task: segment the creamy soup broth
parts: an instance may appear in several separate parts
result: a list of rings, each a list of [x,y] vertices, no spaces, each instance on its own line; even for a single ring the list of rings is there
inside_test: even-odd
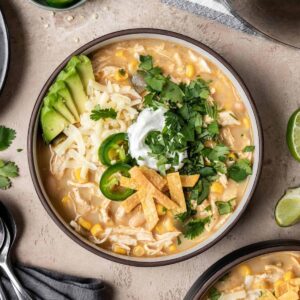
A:
[[[106,46],[90,56],[97,82],[105,86],[108,80],[121,86],[132,86],[130,78],[136,71],[139,64],[138,59],[140,54],[152,56],[155,64],[161,67],[164,73],[170,76],[173,81],[188,83],[198,76],[206,80],[211,80],[210,87],[213,99],[218,103],[219,109],[232,112],[238,121],[239,126],[223,126],[221,130],[221,137],[225,145],[229,145],[235,153],[252,161],[252,153],[244,153],[243,149],[249,145],[253,145],[253,139],[250,119],[246,109],[235,88],[228,78],[224,75],[218,67],[211,62],[194,51],[175,43],[152,39],[141,39],[121,42]],[[91,192],[89,188],[78,187],[81,199],[85,201],[86,205],[92,205],[94,209],[81,215],[85,220],[93,225],[100,223],[103,230],[120,226],[141,228],[147,231],[147,226],[143,218],[143,212],[140,204],[129,213],[118,215],[118,210],[121,204],[120,202],[110,201],[105,200],[105,205],[102,197]],[[52,150],[40,140],[38,144],[38,158],[42,180],[51,201],[57,210],[69,224],[76,216],[74,209],[74,204],[66,203],[63,199],[72,192],[73,186],[68,183],[75,180],[74,175],[74,169],[65,169],[63,176],[58,177],[50,171],[49,165]],[[225,214],[213,219],[214,225],[198,237],[192,240],[184,239],[179,236],[173,240],[173,244],[153,254],[142,251],[142,255],[133,253],[134,246],[126,244],[131,249],[124,252],[116,250],[115,253],[137,256],[155,256],[166,255],[180,252],[193,246],[206,239],[215,232],[230,218],[230,214]],[[222,188],[222,193],[211,191],[208,198],[203,205],[211,199],[218,199],[223,200],[234,199],[234,209],[238,206],[242,198],[248,183],[248,179],[238,183],[228,178],[226,186]],[[158,225],[169,227],[170,231],[181,231],[181,224],[169,210],[167,213],[159,216],[159,223],[150,233],[155,234]],[[104,169],[99,163],[95,171],[89,171],[87,183],[98,185],[98,181]],[[119,81],[114,78],[115,70],[123,68],[128,74],[128,79]],[[228,282],[232,287],[243,281],[243,277],[235,275]],[[98,245],[109,250],[113,250],[114,241],[108,240]],[[261,271],[261,264],[255,259],[251,264],[251,268],[255,271]],[[84,229],[76,228],[84,235],[89,235]],[[143,247],[144,242],[138,240],[137,244]],[[279,259],[284,258],[289,261],[285,256],[279,254]],[[51,147],[60,142],[59,138]],[[97,207],[102,208],[101,212],[97,210]]]

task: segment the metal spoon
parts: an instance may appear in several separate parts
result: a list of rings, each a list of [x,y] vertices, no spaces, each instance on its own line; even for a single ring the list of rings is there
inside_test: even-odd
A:
[[[5,232],[3,223],[1,217],[0,220],[0,249],[1,251],[3,244],[4,246],[5,238]],[[1,279],[0,282],[0,299],[3,300],[7,300],[7,297],[2,284]]]
[[[16,277],[12,269],[10,257],[10,251],[12,243],[11,233],[8,229],[6,224],[1,220],[3,225],[2,230],[4,229],[5,238],[5,242],[2,247],[1,249],[0,258],[0,266],[2,269],[6,274],[12,283],[14,289],[16,293],[19,300],[32,300],[32,298],[28,293],[22,286],[18,279]]]

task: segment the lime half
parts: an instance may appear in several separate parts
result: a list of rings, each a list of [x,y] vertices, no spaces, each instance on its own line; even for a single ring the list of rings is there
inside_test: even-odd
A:
[[[296,160],[300,161],[300,109],[299,109],[293,113],[288,122],[287,131],[287,143],[290,151],[292,155]]]
[[[295,224],[300,221],[300,188],[297,188],[293,189],[289,189],[286,193],[278,202],[275,209],[275,218],[278,225],[284,227],[290,226]]]

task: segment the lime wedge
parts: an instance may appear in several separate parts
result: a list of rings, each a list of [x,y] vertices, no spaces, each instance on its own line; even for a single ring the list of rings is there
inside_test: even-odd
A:
[[[296,160],[300,161],[300,109],[299,109],[293,113],[288,122],[287,131],[287,143],[290,151],[292,155]]]
[[[287,227],[293,225],[298,222],[300,221],[300,188],[296,188],[294,189],[289,189],[286,193],[278,202],[275,209],[275,218],[278,225],[283,227]]]

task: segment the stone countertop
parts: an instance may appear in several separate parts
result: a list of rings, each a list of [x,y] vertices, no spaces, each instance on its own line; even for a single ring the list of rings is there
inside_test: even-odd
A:
[[[13,186],[9,191],[0,191],[0,198],[16,215],[22,234],[16,249],[18,261],[25,263],[83,276],[93,276],[102,278],[115,287],[115,299],[158,299],[171,300],[182,299],[186,292],[201,273],[214,262],[232,250],[253,242],[275,238],[298,238],[299,225],[285,229],[277,227],[274,221],[273,212],[275,204],[287,187],[300,185],[299,166],[290,156],[285,143],[285,133],[287,120],[291,113],[300,106],[300,52],[265,39],[248,35],[225,27],[212,20],[208,20],[163,4],[158,0],[91,0],[85,5],[73,11],[54,14],[31,5],[28,1],[10,0],[0,4],[6,16],[10,33],[12,53],[9,73],[4,91],[0,98],[0,123],[17,130],[17,138],[9,149],[1,154],[1,158],[15,160],[20,168],[20,177],[13,181]],[[165,267],[147,268],[140,268],[125,266],[105,260],[89,252],[75,243],[58,228],[46,213],[36,194],[30,177],[27,159],[26,142],[28,125],[33,106],[43,85],[51,73],[65,57],[84,43],[109,32],[133,27],[152,27],[172,30],[192,37],[208,45],[228,60],[241,76],[250,90],[258,109],[263,125],[265,150],[263,171],[258,187],[246,212],[237,225],[227,236],[208,251],[190,260]],[[18,147],[25,150],[17,152]]]

